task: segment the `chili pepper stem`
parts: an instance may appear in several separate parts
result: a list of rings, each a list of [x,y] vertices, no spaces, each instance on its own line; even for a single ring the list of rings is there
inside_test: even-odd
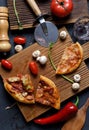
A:
[[[76,102],[74,103],[77,107],[79,103],[79,97],[77,96]]]
[[[48,56],[51,64],[54,70],[56,71],[56,66],[55,66],[51,57],[51,50],[53,46],[53,43],[50,43],[48,52]],[[75,82],[67,77],[68,76],[61,75],[63,78],[71,83],[73,83]]]

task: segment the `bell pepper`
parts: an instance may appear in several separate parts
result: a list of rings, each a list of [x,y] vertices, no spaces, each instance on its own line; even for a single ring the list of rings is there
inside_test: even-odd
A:
[[[34,119],[33,121],[37,124],[44,125],[52,124],[65,121],[69,119],[69,117],[70,119],[72,115],[73,116],[77,113],[78,109],[77,105],[78,105],[79,100],[78,96],[77,99],[75,103],[69,102],[65,105],[63,109],[60,110],[56,113],[48,117]]]

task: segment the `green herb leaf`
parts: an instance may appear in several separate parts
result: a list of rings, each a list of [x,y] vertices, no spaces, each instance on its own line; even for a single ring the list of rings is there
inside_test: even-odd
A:
[[[19,30],[22,30],[23,28],[19,18],[18,13],[16,7],[16,0],[13,0],[13,4],[14,10],[17,20],[18,26],[19,26]]]
[[[51,51],[53,47],[53,43],[51,43],[49,44],[48,57],[50,62],[54,70],[56,71],[56,66],[55,66],[51,56]],[[61,75],[63,78],[71,83],[74,83],[74,81],[70,79],[66,76],[65,75]]]
[[[71,83],[74,83],[74,81],[70,79],[66,76],[65,75],[61,75],[63,78]]]
[[[51,50],[53,47],[53,43],[50,43],[48,52],[48,56],[51,64],[54,70],[56,70],[56,66],[55,66],[51,57]]]

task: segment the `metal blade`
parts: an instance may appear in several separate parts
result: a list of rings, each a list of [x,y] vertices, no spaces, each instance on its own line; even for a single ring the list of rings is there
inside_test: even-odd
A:
[[[44,18],[42,17],[40,17],[39,20],[41,26],[43,31],[46,36],[48,35],[48,31],[46,23]]]
[[[46,21],[47,31],[48,31],[48,35],[45,35],[42,28],[40,24],[36,27],[34,34],[35,40],[38,41],[36,42],[42,46],[47,47],[49,47],[50,42],[51,43],[55,43],[57,41],[59,33],[57,28],[52,22]]]

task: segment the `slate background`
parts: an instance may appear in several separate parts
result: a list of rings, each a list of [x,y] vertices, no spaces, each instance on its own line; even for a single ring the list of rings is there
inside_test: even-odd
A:
[[[15,102],[10,96],[4,89],[1,77],[0,80],[0,130],[46,130],[44,129],[49,130],[61,130],[61,126],[64,124],[60,123],[54,125],[46,126],[42,126],[34,124],[32,121],[28,123],[26,122],[17,106],[16,105],[10,109],[8,110],[5,109],[6,107],[11,105]],[[0,54],[0,59],[5,58],[9,58],[10,56],[15,54],[14,48],[13,37],[14,37],[20,34],[21,35],[25,36],[27,38],[27,42],[24,47],[25,48],[32,44],[35,40],[34,39],[34,34],[33,36],[34,31],[34,27],[33,29],[25,29],[25,30],[21,32],[17,31],[10,31],[9,29],[9,36],[11,45],[12,43],[12,48],[10,52],[6,55],[2,56],[4,55],[1,53]],[[83,105],[89,96],[89,88],[87,88],[87,89],[80,93],[78,95],[80,99],[79,106],[79,108]],[[89,108],[87,111],[86,120],[85,124],[82,130],[89,130]],[[76,40],[73,36],[73,24],[68,24],[70,25],[66,25],[66,27],[68,30],[73,40],[76,41]],[[0,0],[0,6],[7,6],[7,1],[5,0]],[[62,108],[68,101],[72,100],[70,101],[74,101],[75,97],[73,97],[68,100],[62,103]],[[49,111],[42,116],[47,116],[54,112],[55,111],[51,110]],[[88,8],[89,6],[89,0],[88,2]],[[89,64],[88,65],[89,67]]]

